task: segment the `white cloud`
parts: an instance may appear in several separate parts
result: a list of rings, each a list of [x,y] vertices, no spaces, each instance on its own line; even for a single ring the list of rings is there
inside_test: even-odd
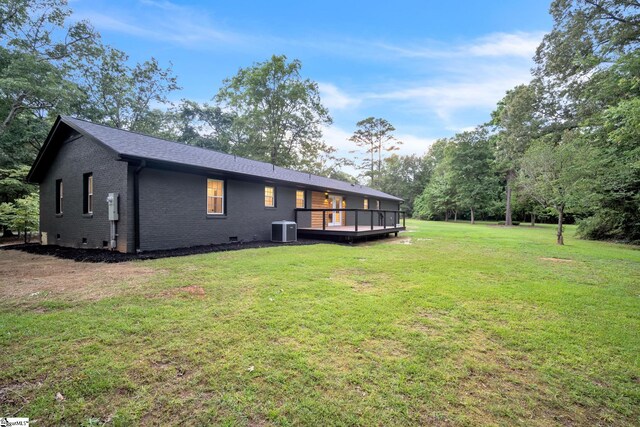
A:
[[[410,58],[439,59],[473,57],[516,57],[530,59],[534,54],[543,37],[544,33],[540,32],[517,32],[513,33],[494,33],[468,41],[453,43],[446,43],[429,40],[423,42],[406,45],[397,45],[385,43],[378,43],[377,46],[402,57]]]
[[[333,125],[323,128],[323,134],[325,142],[337,149],[340,155],[350,158],[356,157],[356,153],[351,152],[362,150],[349,140],[353,133],[342,128],[336,125]],[[427,138],[407,133],[398,133],[396,132],[394,136],[404,144],[399,146],[400,150],[397,152],[404,155],[411,154],[424,154],[435,141],[435,138]]]
[[[325,142],[337,149],[336,155],[347,158],[351,160],[357,160],[358,157],[362,157],[362,149],[358,147],[352,142],[348,140],[352,133],[336,125],[333,125],[323,128],[323,134]],[[399,146],[400,150],[394,152],[400,155],[408,155],[412,154],[423,155],[436,140],[435,138],[426,138],[406,133],[396,133],[395,135],[403,144]],[[344,166],[341,170],[354,176],[358,176],[362,171],[353,166]]]
[[[397,152],[404,155],[413,154],[422,155],[426,153],[431,146],[436,140],[435,138],[426,138],[404,133],[400,133],[395,136],[404,144],[400,145],[400,150]]]
[[[501,56],[513,56],[527,58],[532,58],[545,33],[537,32],[530,33],[518,32],[516,33],[499,33],[480,38],[473,44],[468,46],[465,50],[469,53],[476,56],[492,57]]]
[[[362,102],[360,98],[350,96],[345,92],[341,90],[336,86],[330,83],[320,82],[318,84],[323,105],[327,107],[330,110],[341,110],[358,106]]]
[[[326,143],[332,146],[338,150],[342,155],[346,155],[350,151],[354,150],[356,147],[354,143],[347,140],[352,136],[352,132],[349,132],[343,129],[336,125],[332,125],[323,127],[323,136]]]
[[[453,115],[461,110],[475,108],[493,108],[504,95],[507,90],[527,81],[527,77],[521,78],[510,76],[506,78],[497,76],[490,78],[482,79],[475,81],[457,81],[450,82],[442,81],[431,84],[418,85],[387,92],[367,95],[368,98],[407,102],[416,109],[429,111],[434,113],[441,119],[446,121],[452,119]]]
[[[99,30],[108,30],[149,39],[171,42],[185,47],[196,48],[208,48],[220,45],[249,43],[251,39],[239,33],[218,28],[207,15],[192,8],[182,6],[166,1],[141,0],[140,3],[145,5],[145,12],[143,16],[136,16],[130,11],[128,15],[120,11],[112,14],[105,12],[79,10],[73,15],[74,19],[80,20],[84,19],[88,20]]]

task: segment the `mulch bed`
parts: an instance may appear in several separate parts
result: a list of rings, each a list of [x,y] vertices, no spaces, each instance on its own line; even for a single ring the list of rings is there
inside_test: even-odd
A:
[[[280,242],[262,241],[237,242],[221,244],[197,246],[167,250],[147,251],[137,254],[112,251],[100,249],[90,249],[63,247],[55,245],[48,245],[44,246],[37,243],[20,244],[1,246],[0,250],[18,250],[33,254],[48,255],[64,259],[70,259],[78,262],[109,263],[116,263],[137,260],[146,260],[189,255],[257,248],[264,248],[282,246],[295,246],[310,245],[322,243],[328,243],[327,241],[306,239],[300,239],[295,242],[284,243]]]

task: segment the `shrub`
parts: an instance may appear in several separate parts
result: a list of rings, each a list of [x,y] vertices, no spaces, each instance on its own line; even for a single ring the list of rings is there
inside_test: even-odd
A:
[[[516,221],[512,221],[512,225],[515,226],[519,226],[520,224],[520,222]],[[498,221],[498,225],[504,226],[505,224],[505,222],[504,221],[500,221],[499,223]]]
[[[623,223],[619,215],[611,213],[600,212],[592,216],[578,221],[577,233],[579,237],[587,239],[602,240],[607,240],[616,239],[620,240],[624,238]]]

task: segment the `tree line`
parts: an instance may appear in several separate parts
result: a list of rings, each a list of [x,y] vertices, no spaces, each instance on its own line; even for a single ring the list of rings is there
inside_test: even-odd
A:
[[[403,163],[410,176],[398,193],[411,202],[408,207],[416,217],[445,220],[463,215],[473,223],[478,214],[484,218],[503,218],[506,225],[514,225],[514,211],[520,219],[526,215],[533,221],[540,216],[557,220],[557,242],[563,245],[563,225],[568,214],[577,222],[579,236],[592,239],[609,239],[633,242],[640,242],[640,53],[637,48],[640,38],[640,2],[632,0],[554,0],[549,8],[555,24],[537,49],[530,83],[512,88],[497,105],[489,121],[468,132],[464,132],[437,141],[423,157],[390,157],[382,169],[379,188],[393,190],[393,177],[404,175],[396,169]]]

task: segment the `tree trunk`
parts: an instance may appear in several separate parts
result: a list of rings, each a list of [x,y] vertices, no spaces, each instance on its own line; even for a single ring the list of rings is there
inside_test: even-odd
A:
[[[370,176],[371,181],[371,185],[373,188],[374,184],[374,145],[372,142],[371,147],[371,163],[370,167],[371,177]]]
[[[511,203],[512,195],[512,185],[515,178],[515,171],[509,170],[507,174],[506,191],[506,207],[505,222],[505,226],[512,226],[512,207]]]
[[[470,214],[471,224],[475,224],[474,209],[472,208],[470,208]]]
[[[532,212],[531,215],[531,227],[534,227],[535,225],[536,216],[535,213]]]
[[[454,222],[457,222],[457,210],[458,209],[454,210]]]
[[[557,244],[560,245],[564,245],[563,234],[563,207],[559,208],[558,209],[558,221],[557,240]]]
[[[447,209],[445,212],[445,222],[448,222],[449,218],[449,212]]]

